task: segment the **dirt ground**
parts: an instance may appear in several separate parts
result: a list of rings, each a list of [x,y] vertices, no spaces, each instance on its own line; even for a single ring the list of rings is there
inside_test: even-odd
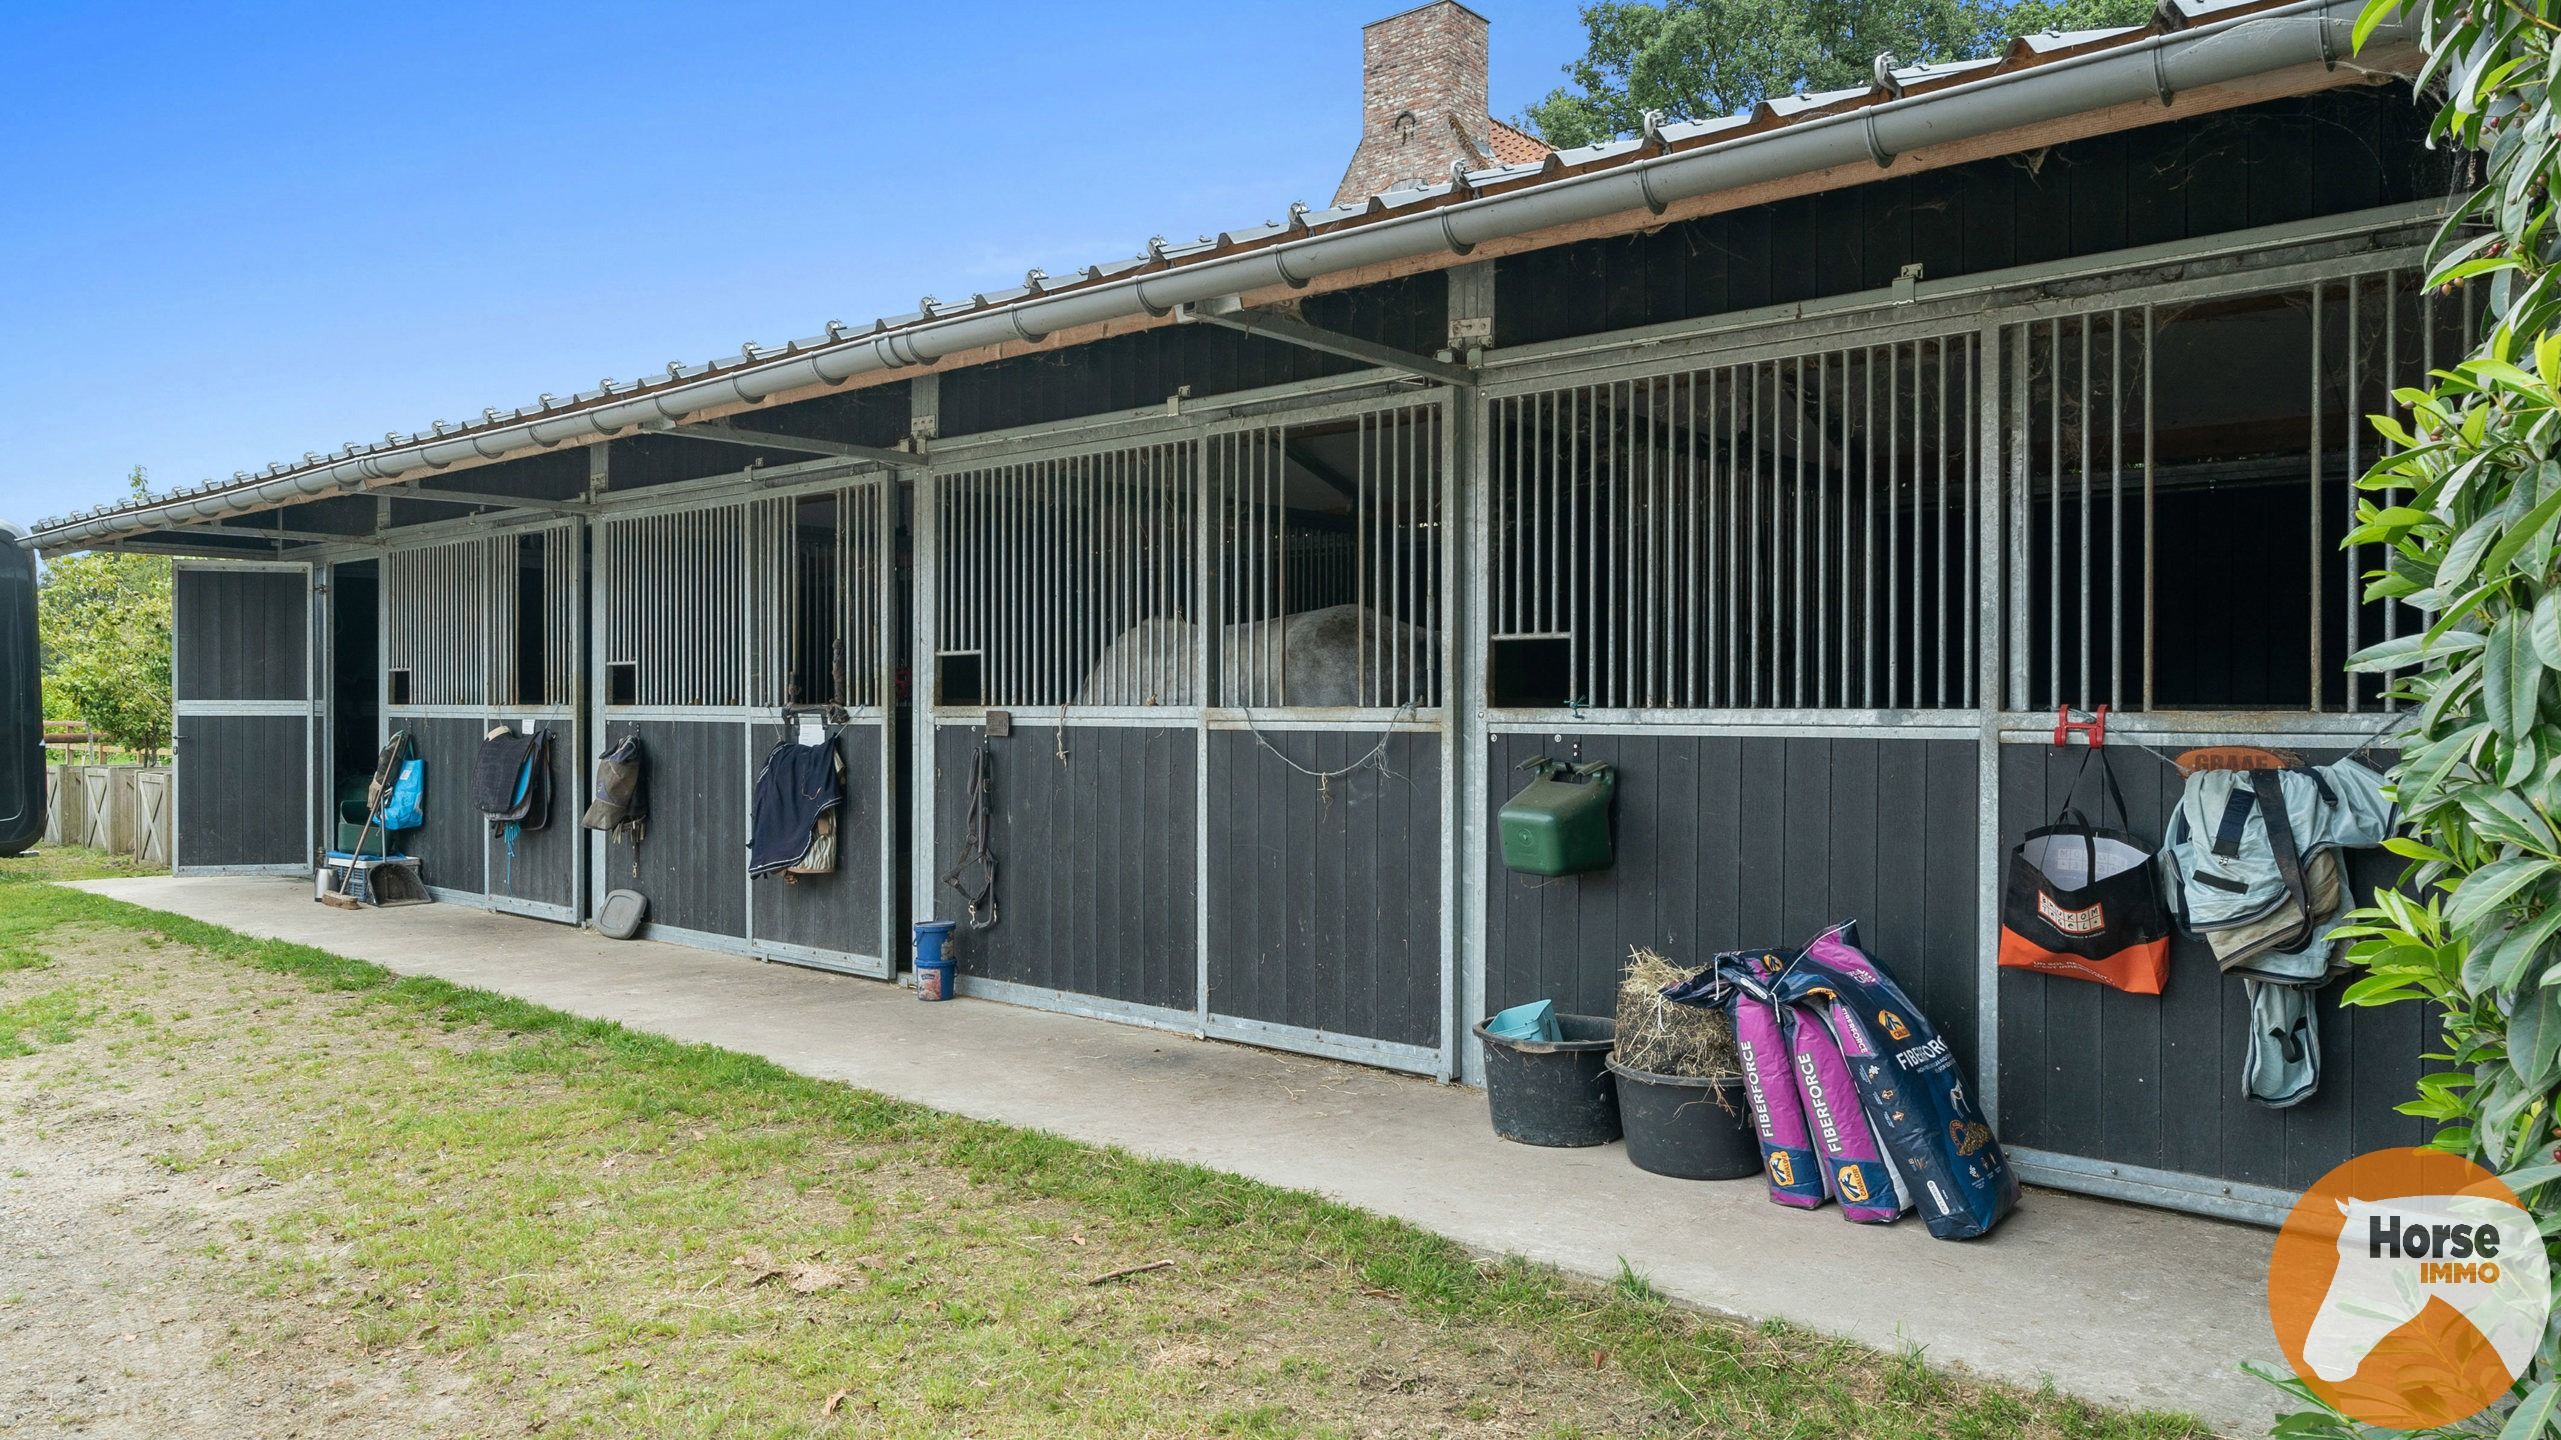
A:
[[[522,1325],[498,1342],[453,1351],[425,1332],[386,1343],[379,1314],[388,1282],[353,1255],[346,1175],[265,1164],[346,1097],[320,1079],[335,1074],[359,1097],[504,1042],[507,1037],[353,1015],[346,999],[165,943],[140,952],[132,934],[81,928],[42,940],[43,967],[0,972],[0,1042],[14,999],[54,1017],[56,1036],[0,1067],[0,1436],[70,1435],[163,1440],[517,1434],[583,1432],[655,1366],[672,1382],[704,1365],[663,1340],[596,1360],[590,1315],[646,1309],[622,1281],[717,1299],[725,1311],[795,1290],[820,1301],[916,1263],[890,1248],[811,1261],[718,1242],[701,1290],[694,1274],[574,1278],[546,1319]],[[1068,1332],[1123,1329],[1133,1370],[1148,1386],[1201,1403],[1210,1413],[1126,1433],[1569,1435],[1648,1432],[1654,1404],[1620,1377],[1583,1370],[1557,1385],[1551,1355],[1523,1356],[1523,1335],[1465,1335],[1411,1322],[1382,1294],[1336,1293],[1312,1305],[1307,1277],[1286,1276],[1266,1295],[1195,1266],[1196,1283],[1145,1291],[1155,1272],[1086,1294],[1073,1277],[1148,1261],[1111,1227],[1052,1205],[1012,1206],[1008,1233],[974,1234],[968,1181],[936,1167],[889,1163],[847,1147],[788,1186],[763,1184],[765,1209],[825,1212],[842,1203],[807,1178],[867,1182],[896,1214],[938,1217],[954,1251],[928,1284],[947,1307],[1003,1308],[968,1257],[992,1250],[989,1276],[1022,1261],[1005,1248],[1055,1247],[1072,1302],[1038,1321]],[[882,1399],[851,1378],[840,1400],[814,1389],[805,1416],[869,1434],[857,1413]],[[562,1087],[535,1076],[494,1084],[488,1101],[534,1109],[561,1101]],[[587,1223],[598,1201],[560,1198],[546,1212]],[[1598,1433],[1555,1424],[1559,1388]],[[439,1204],[508,1203],[456,1187]],[[981,1398],[966,1391],[932,1404],[965,1414]],[[666,1433],[730,1433],[688,1420]]]
[[[477,1428],[467,1379],[412,1353],[353,1354],[308,1340],[281,1312],[243,1324],[246,1303],[209,1253],[258,1233],[288,1207],[289,1190],[253,1170],[221,1164],[181,1173],[151,1158],[168,1141],[183,1070],[159,1066],[121,1066],[110,1084],[77,1063],[50,1067],[23,1063],[0,1066],[0,1434],[133,1437],[137,1440],[233,1440],[239,1437],[374,1437],[447,1435]],[[53,966],[16,975],[57,981],[124,968],[134,937],[96,931],[52,947]],[[206,988],[174,977],[144,987],[163,999]]]

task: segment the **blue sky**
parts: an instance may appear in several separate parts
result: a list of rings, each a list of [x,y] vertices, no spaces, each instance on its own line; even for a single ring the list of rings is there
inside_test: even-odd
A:
[[[1310,0],[1290,5],[730,4],[112,5],[4,0],[0,78],[0,517],[23,523],[115,495],[133,464],[170,486],[619,378],[885,313],[1140,249],[1151,233],[1185,237],[1327,201],[1357,136],[1358,28],[1401,0]],[[1582,36],[1571,4],[1477,2],[1493,23],[1492,108],[1507,117],[1554,86]]]

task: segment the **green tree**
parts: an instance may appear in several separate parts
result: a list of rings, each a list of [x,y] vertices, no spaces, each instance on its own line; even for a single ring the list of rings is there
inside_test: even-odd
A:
[[[2152,13],[2149,0],[1875,0],[1795,0],[1598,0],[1581,8],[1588,50],[1563,68],[1572,83],[1529,107],[1523,123],[1560,148],[1594,143],[1637,131],[1648,109],[1674,119],[1701,119],[1741,112],[1772,96],[1867,84],[1876,55],[1890,52],[1903,64],[1988,55],[2017,33],[2140,24]]]
[[[156,762],[169,743],[172,726],[172,571],[169,559],[143,555],[91,553],[60,559],[47,564],[38,591],[38,620],[48,715],[77,719],[108,744],[137,753],[146,764]],[[148,495],[144,473],[138,466],[128,478],[136,498]]]

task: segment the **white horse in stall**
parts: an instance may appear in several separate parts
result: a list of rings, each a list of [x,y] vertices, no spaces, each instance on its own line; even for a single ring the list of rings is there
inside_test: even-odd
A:
[[[1281,619],[1224,626],[1219,637],[1220,704],[1325,708],[1360,705],[1362,676],[1375,677],[1373,692],[1395,693],[1416,691],[1415,678],[1433,672],[1432,631],[1384,617],[1365,606],[1343,604],[1291,614]],[[1185,706],[1203,703],[1196,670],[1197,626],[1187,621],[1149,617],[1121,633],[1089,670],[1072,703],[1101,706]]]

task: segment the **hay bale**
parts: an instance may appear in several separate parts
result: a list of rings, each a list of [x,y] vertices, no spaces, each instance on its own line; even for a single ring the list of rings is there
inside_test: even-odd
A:
[[[1721,1011],[1665,1000],[1661,991],[1698,975],[1704,967],[1684,968],[1646,947],[1632,948],[1618,993],[1616,1057],[1624,1067],[1661,1075],[1700,1078],[1724,1078],[1739,1075],[1739,1056],[1729,1018]]]

